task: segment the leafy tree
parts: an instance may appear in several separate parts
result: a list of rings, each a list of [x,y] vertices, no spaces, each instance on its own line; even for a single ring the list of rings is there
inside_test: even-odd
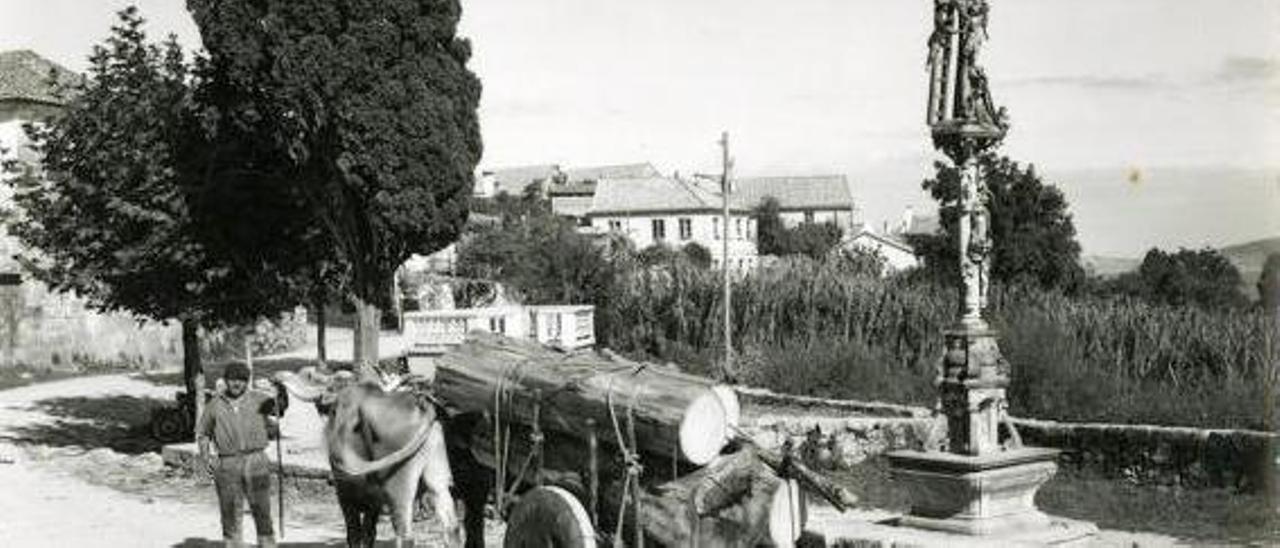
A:
[[[780,205],[777,199],[768,195],[755,208],[753,214],[757,223],[757,240],[758,252],[762,255],[784,256],[795,254],[803,254],[816,259],[821,259],[831,252],[839,243],[843,235],[842,229],[832,223],[804,223],[788,230],[780,216]]]
[[[1240,291],[1241,277],[1237,268],[1218,251],[1208,248],[1198,250],[1180,249],[1172,254],[1153,247],[1147,252],[1140,267],[1136,271],[1123,274],[1105,285],[1104,292],[1114,294],[1124,294],[1152,302],[1174,306],[1195,306],[1212,309],[1233,308],[1243,306],[1247,299]]]
[[[606,258],[606,247],[577,232],[573,222],[547,212],[523,218],[523,222],[494,226],[477,227],[459,246],[458,272],[463,276],[501,281],[530,304],[599,303],[606,300],[617,268],[626,268],[627,260],[612,261]]]
[[[765,196],[761,203],[756,206],[754,213],[757,224],[757,242],[759,255],[788,255],[787,242],[787,230],[780,216],[780,204],[774,196]]]
[[[712,258],[710,250],[704,246],[696,242],[692,242],[682,247],[681,251],[689,262],[701,269],[709,269],[712,263]]]
[[[503,191],[491,198],[472,198],[471,203],[471,212],[480,214],[496,216],[504,226],[515,226],[523,223],[532,217],[544,215],[551,213],[549,201],[543,200],[534,195],[513,196]]]
[[[979,158],[979,167],[988,187],[990,220],[989,235],[992,241],[991,278],[998,282],[1034,283],[1040,287],[1077,291],[1084,280],[1084,271],[1079,262],[1080,249],[1066,199],[1058,188],[1043,181],[1030,164],[1025,168],[1006,157],[989,154]],[[924,259],[924,268],[930,277],[959,283],[957,251],[960,186],[959,171],[953,166],[938,161],[936,177],[924,181],[922,185],[940,204],[940,226],[938,234],[909,237],[918,255]]]
[[[198,328],[245,324],[291,307],[276,284],[238,266],[215,246],[206,245],[188,207],[184,190],[201,171],[184,169],[179,157],[202,139],[192,100],[189,68],[174,38],[160,44],[149,43],[143,30],[143,19],[134,7],[122,11],[109,39],[93,48],[88,78],[73,85],[63,114],[43,124],[26,126],[34,148],[42,155],[43,172],[28,172],[13,180],[16,210],[9,231],[30,249],[21,258],[35,276],[57,291],[75,293],[101,311],[124,311],[155,320],[181,322],[184,360],[184,376],[189,393],[195,393],[201,380]]]
[[[879,277],[884,273],[887,266],[887,259],[879,251],[856,247],[851,248],[839,248],[830,257],[844,272],[848,272],[861,277]]]
[[[365,367],[376,361],[380,308],[389,304],[394,271],[413,253],[430,254],[456,240],[467,216],[473,171],[482,151],[476,111],[481,83],[465,66],[471,52],[469,43],[455,35],[462,8],[457,0],[188,0],[208,53],[210,77],[223,83],[222,96],[236,107],[241,121],[271,153],[283,155],[293,163],[292,177],[345,268],[346,287],[357,306],[356,359]]]
[[[785,241],[788,254],[802,254],[817,260],[821,260],[832,252],[839,243],[843,235],[842,231],[836,224],[829,223],[803,223],[787,231]]]
[[[657,267],[674,264],[679,262],[684,258],[681,251],[663,243],[658,243],[640,250],[636,257],[639,264],[645,267]]]

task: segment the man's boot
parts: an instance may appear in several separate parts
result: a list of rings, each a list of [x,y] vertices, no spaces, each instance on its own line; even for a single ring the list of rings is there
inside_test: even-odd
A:
[[[239,539],[228,538],[224,538],[224,548],[245,548],[245,545],[243,541]]]
[[[260,548],[277,548],[276,540],[275,540],[274,536],[269,535],[267,536],[258,536],[258,543]]]

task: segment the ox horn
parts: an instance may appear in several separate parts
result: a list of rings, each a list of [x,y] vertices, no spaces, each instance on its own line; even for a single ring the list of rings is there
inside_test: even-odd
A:
[[[439,427],[438,423],[429,420],[417,429],[411,441],[395,451],[380,458],[371,461],[365,459],[359,455],[347,444],[343,443],[337,452],[338,457],[333,463],[340,471],[351,476],[361,476],[381,471],[396,465],[418,452],[421,447],[425,445],[432,433],[433,429]]]
[[[303,401],[311,402],[316,400],[325,393],[325,387],[309,381],[305,379],[301,376],[290,371],[281,371],[274,374],[274,379],[284,386],[289,393],[294,396]]]

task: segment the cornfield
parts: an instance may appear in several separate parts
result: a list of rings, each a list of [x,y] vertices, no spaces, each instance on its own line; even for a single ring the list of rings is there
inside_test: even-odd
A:
[[[1157,306],[1137,301],[1068,296],[1029,288],[995,288],[988,318],[999,331],[1001,348],[1015,369],[1010,392],[1014,413],[1041,418],[1122,422],[1156,422],[1199,426],[1269,428],[1277,369],[1276,322],[1258,311],[1232,313]],[[941,353],[941,330],[954,320],[958,297],[953,289],[898,279],[883,279],[853,271],[840,261],[788,260],[733,282],[733,341],[743,377],[786,385],[769,387],[837,397],[927,399],[935,365]],[[612,349],[690,365],[689,360],[707,362],[718,359],[722,342],[722,293],[719,273],[675,263],[665,268],[630,271],[619,276],[607,297],[598,302],[599,338]],[[913,385],[904,391],[891,388],[905,383]]]

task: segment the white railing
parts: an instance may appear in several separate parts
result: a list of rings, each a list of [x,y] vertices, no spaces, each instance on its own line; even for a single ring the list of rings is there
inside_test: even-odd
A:
[[[411,354],[440,354],[463,342],[468,332],[477,330],[501,334],[509,337],[535,340],[544,344],[568,350],[586,347],[594,345],[594,307],[589,305],[554,305],[516,306],[457,309],[408,312],[404,313],[404,338]]]

